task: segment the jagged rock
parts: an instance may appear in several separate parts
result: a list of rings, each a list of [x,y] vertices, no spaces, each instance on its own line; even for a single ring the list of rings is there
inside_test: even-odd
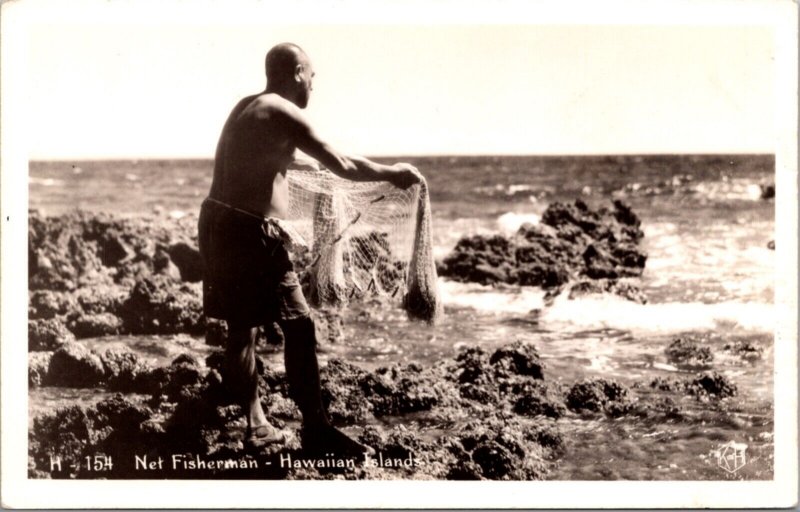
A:
[[[495,372],[499,372],[503,375],[513,374],[529,376],[538,379],[543,379],[543,365],[537,350],[532,344],[521,341],[516,342],[498,349],[494,352],[488,362],[494,366]]]
[[[367,398],[361,384],[362,380],[368,379],[369,373],[356,366],[337,359],[331,359],[321,371],[322,397],[331,420],[340,423],[350,423],[363,422],[372,416],[372,404]],[[378,392],[374,388],[373,393]]]
[[[437,267],[441,275],[455,280],[485,284],[502,283],[551,288],[562,286],[569,281],[583,276],[593,279],[612,279],[641,276],[647,257],[637,246],[644,234],[640,227],[641,222],[628,206],[616,200],[611,208],[590,209],[581,199],[571,204],[552,203],[544,213],[540,225],[524,224],[514,237],[508,238],[498,235],[487,237],[478,235],[462,238],[451,253]]]
[[[74,295],[83,313],[90,315],[108,313],[116,314],[120,306],[127,297],[129,291],[123,287],[116,285],[97,285],[77,290]]]
[[[53,354],[52,352],[28,352],[28,381],[30,387],[36,387],[46,385],[50,362]]]
[[[713,354],[708,347],[700,347],[695,339],[685,337],[681,337],[676,339],[665,349],[665,353],[669,361],[681,367],[694,367],[701,368],[710,366],[714,359]]]
[[[515,268],[513,252],[511,242],[504,237],[498,235],[490,237],[477,235],[460,239],[453,251],[442,263],[442,275],[461,281],[488,284],[500,282],[514,282]]]
[[[128,298],[120,307],[119,313],[126,331],[136,334],[170,334],[184,332],[195,334],[202,334],[204,327],[204,317],[202,313],[202,292],[199,284],[186,284],[178,285],[165,278],[155,276],[137,281]]]
[[[122,320],[114,314],[106,312],[97,314],[84,314],[70,321],[70,328],[77,338],[82,338],[97,337],[116,334],[120,333],[122,326]]]
[[[701,397],[708,396],[712,396],[716,398],[725,398],[737,395],[737,386],[734,384],[725,376],[715,372],[701,374],[689,383],[688,390],[693,394]]]
[[[494,365],[480,348],[464,352],[459,361],[451,360],[425,368],[413,364],[397,365],[371,372],[333,360],[322,370],[326,388],[341,402],[329,404],[341,411],[334,421],[347,422],[360,414],[345,410],[348,404],[362,408],[360,417],[367,420],[374,408],[382,414],[403,414],[410,411],[449,410],[458,423],[436,434],[436,438],[401,424],[389,429],[386,423],[350,428],[361,441],[377,449],[384,466],[366,463],[346,472],[309,469],[261,469],[252,472],[223,470],[204,472],[203,476],[250,478],[331,478],[344,474],[346,478],[461,478],[523,480],[544,478],[563,447],[563,440],[550,419],[523,419],[493,402],[485,407],[459,398],[458,381],[465,372],[453,371],[460,363],[466,368],[473,363],[483,365],[485,370],[464,384],[480,385],[514,401],[526,396],[556,397],[544,382],[529,375],[530,364],[518,361],[521,355],[527,361],[535,358],[521,346],[506,346]],[[137,472],[133,466],[134,455],[169,458],[173,453],[210,460],[239,459],[257,455],[243,450],[242,437],[244,426],[241,409],[227,391],[219,371],[224,357],[220,350],[205,358],[209,370],[205,376],[202,363],[189,354],[177,357],[167,368],[141,369],[139,358],[125,350],[108,350],[102,358],[108,383],[116,380],[136,387],[139,374],[152,386],[152,399],[143,405],[117,395],[92,407],[63,409],[36,419],[29,437],[33,463],[29,473],[35,477],[82,476],[63,464],[64,472],[50,471],[49,455],[60,456],[64,462],[81,462],[86,455],[106,454],[114,457],[114,467],[103,473],[106,478],[192,478],[191,471]],[[286,445],[276,445],[263,452],[301,457],[298,431],[280,420],[300,421],[299,413],[287,395],[285,376],[260,363],[257,367],[265,382],[261,385],[267,419],[288,436]]]
[[[616,382],[603,379],[593,379],[577,383],[571,387],[567,395],[567,406],[572,410],[578,412],[586,411],[593,412],[606,412],[612,414],[623,412],[629,405],[627,388]]]
[[[142,425],[152,416],[153,410],[135,404],[118,394],[87,409],[75,406],[58,409],[55,413],[34,418],[32,428],[29,433],[29,452],[37,469],[57,478],[96,478],[101,471],[103,475],[115,474],[133,477],[134,455],[145,455],[155,448],[150,441],[151,437],[143,433]],[[93,467],[87,468],[85,459],[89,455]],[[61,464],[51,466],[51,460],[60,459]],[[102,468],[99,472],[94,466],[98,461]],[[106,456],[111,457],[112,463],[108,465]]]
[[[29,289],[70,290],[84,286],[115,283],[124,284],[153,273],[153,259],[158,245],[168,247],[174,244],[173,239],[192,239],[197,226],[166,219],[137,219],[116,217],[112,215],[79,211],[57,217],[43,217],[37,212],[29,212]]]
[[[56,316],[65,315],[74,311],[79,307],[77,302],[73,296],[67,293],[51,291],[52,290],[35,290],[30,293],[29,302],[29,319],[51,319]]]
[[[109,390],[124,392],[144,392],[151,391],[150,375],[153,370],[149,365],[141,361],[138,355],[126,348],[112,349],[107,350],[101,355],[101,359],[106,377],[107,386]]]
[[[84,452],[91,446],[94,446],[98,439],[91,420],[84,409],[78,406],[72,406],[57,410],[55,414],[37,417],[33,419],[33,427],[29,434],[29,451],[38,469],[43,470],[49,469],[53,477],[68,477],[77,475],[77,469],[72,468],[80,468]],[[60,458],[61,465],[50,466],[51,459]]]
[[[764,351],[763,347],[758,346],[748,341],[738,341],[731,343],[727,343],[723,348],[724,351],[730,352],[746,361],[753,361],[761,359]]]
[[[761,199],[767,200],[775,198],[775,184],[760,184],[761,192]]]
[[[463,463],[453,465],[457,471],[469,468],[470,464],[463,464],[465,456],[480,468],[480,478],[503,480],[523,480],[540,479],[547,471],[547,465],[543,459],[543,447],[539,443],[539,431],[528,429],[516,419],[500,416],[488,418],[478,423],[468,425],[459,437],[458,442],[463,451],[455,449],[457,459]]]
[[[513,408],[515,413],[525,416],[543,416],[557,419],[563,416],[566,412],[566,408],[563,403],[563,397],[556,393],[548,386],[541,382],[537,381],[518,385],[512,391],[518,397],[514,403]]]
[[[53,350],[65,344],[75,340],[75,336],[66,327],[61,320],[54,318],[49,319],[37,319],[29,320],[28,325],[28,349],[31,351],[44,351]]]
[[[95,352],[76,342],[67,342],[52,354],[48,371],[48,380],[51,384],[72,387],[93,387],[98,385],[105,379],[105,368],[99,355]]]

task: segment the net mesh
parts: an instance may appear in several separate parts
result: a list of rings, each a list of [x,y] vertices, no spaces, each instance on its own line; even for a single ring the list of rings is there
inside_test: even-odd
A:
[[[305,254],[295,254],[296,265],[306,270],[307,297],[312,304],[342,307],[352,300],[375,296],[401,303],[411,318],[434,322],[441,313],[441,306],[437,292],[436,271],[432,253],[430,204],[426,182],[402,190],[386,182],[355,182],[340,178],[325,169],[293,169],[287,175],[290,199],[288,221],[309,245]]]

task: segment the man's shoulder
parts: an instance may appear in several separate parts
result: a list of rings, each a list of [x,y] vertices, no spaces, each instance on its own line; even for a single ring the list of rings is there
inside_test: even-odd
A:
[[[256,108],[271,111],[292,113],[298,109],[294,104],[281,96],[273,93],[264,93],[255,97],[252,103]]]

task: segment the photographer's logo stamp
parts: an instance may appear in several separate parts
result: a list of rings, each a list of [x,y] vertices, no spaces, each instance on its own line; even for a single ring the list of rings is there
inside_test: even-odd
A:
[[[730,473],[734,473],[746,465],[746,453],[747,445],[743,443],[737,443],[732,441],[722,445],[718,448],[716,453],[717,457],[717,463],[719,467]]]

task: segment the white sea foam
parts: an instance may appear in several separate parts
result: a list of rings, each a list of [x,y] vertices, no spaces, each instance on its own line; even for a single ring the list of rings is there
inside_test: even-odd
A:
[[[40,178],[31,176],[29,179],[29,183],[32,185],[37,185],[47,187],[64,185],[64,181],[62,180],[50,178]]]
[[[609,328],[657,333],[715,329],[723,327],[732,327],[761,332],[772,332],[775,326],[775,315],[773,305],[768,303],[724,302],[709,304],[696,302],[674,303],[639,304],[614,296],[588,297],[569,301],[566,296],[561,296],[549,307],[542,311],[540,318],[542,324],[578,326],[588,328]]]
[[[491,314],[526,314],[540,309],[539,322],[543,327],[556,330],[583,329],[617,329],[651,333],[679,332],[694,330],[704,330],[728,327],[760,332],[772,332],[776,319],[773,304],[753,302],[724,302],[709,304],[699,302],[640,304],[612,295],[597,295],[570,300],[564,293],[549,306],[544,305],[544,292],[538,288],[502,289],[471,283],[462,283],[440,280],[440,290],[444,304],[453,307],[464,307]]]
[[[702,182],[695,185],[694,190],[701,195],[707,197],[708,199],[721,201],[728,200],[755,201],[761,200],[762,193],[762,189],[760,185],[749,180],[737,178],[712,182]]]
[[[448,306],[470,308],[487,313],[496,313],[527,314],[534,310],[544,308],[543,300],[544,292],[537,288],[526,288],[506,290],[502,290],[474,283],[462,283],[441,279],[439,279],[439,287],[443,303]]]
[[[519,230],[520,226],[526,223],[537,224],[540,222],[540,216],[534,213],[525,213],[507,212],[497,218],[497,224],[501,232],[506,235],[511,235],[515,233]]]

